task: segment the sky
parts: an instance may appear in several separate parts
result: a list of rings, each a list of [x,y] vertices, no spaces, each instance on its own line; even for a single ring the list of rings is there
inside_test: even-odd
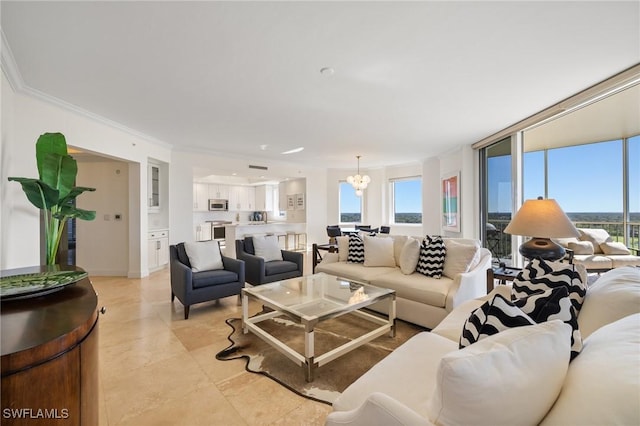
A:
[[[549,198],[555,199],[565,212],[622,212],[623,198],[622,142],[618,140],[549,150],[548,155]],[[510,194],[511,156],[494,157],[489,160],[489,212],[509,212],[511,208]],[[529,199],[544,195],[544,172],[543,151],[525,153],[524,172],[524,198]],[[640,212],[640,135],[629,139],[629,198],[630,212]]]

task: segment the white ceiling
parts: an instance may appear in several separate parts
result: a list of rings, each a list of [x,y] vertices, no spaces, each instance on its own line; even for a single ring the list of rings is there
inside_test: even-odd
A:
[[[362,169],[418,161],[477,141],[640,62],[640,1],[496,2],[366,1],[344,2],[242,2],[163,2],[16,2],[3,0],[0,4],[2,30],[13,55],[23,85],[119,123],[182,150],[247,157],[257,162],[283,161],[340,168],[355,168],[355,156],[361,154]],[[303,145],[303,152],[284,156],[280,152]],[[333,67],[333,75],[320,74],[322,67]]]

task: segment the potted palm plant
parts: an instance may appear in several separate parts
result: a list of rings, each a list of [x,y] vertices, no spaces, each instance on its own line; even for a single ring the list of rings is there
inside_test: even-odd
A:
[[[19,182],[29,201],[36,207],[44,211],[45,215],[46,265],[52,265],[56,264],[56,257],[66,221],[71,218],[86,220],[94,220],[97,212],[79,209],[75,205],[75,199],[82,193],[86,191],[95,191],[95,188],[81,187],[74,187],[77,173],[77,161],[68,154],[66,141],[64,135],[60,133],[45,133],[40,136],[36,143],[36,159],[39,178],[8,177],[9,181]]]

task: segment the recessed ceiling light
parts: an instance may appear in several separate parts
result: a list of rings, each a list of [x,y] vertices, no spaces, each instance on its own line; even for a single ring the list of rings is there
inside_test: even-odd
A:
[[[264,151],[266,150],[268,146],[267,144],[262,144],[264,145],[260,145],[260,149]]]
[[[280,153],[284,155],[296,153],[300,152],[304,150],[304,147],[299,147]]]
[[[324,67],[320,69],[320,73],[323,75],[329,76],[334,74],[335,70],[333,68],[329,67]]]

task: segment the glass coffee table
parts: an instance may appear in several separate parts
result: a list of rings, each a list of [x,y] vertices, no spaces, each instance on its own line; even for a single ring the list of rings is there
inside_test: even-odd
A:
[[[310,275],[242,289],[243,333],[254,333],[290,359],[305,369],[306,380],[310,382],[314,380],[315,369],[374,339],[387,333],[393,338],[395,334],[396,300],[394,290],[377,287],[323,273]],[[314,349],[314,329],[319,322],[347,314],[352,313],[379,325],[377,328],[324,354],[316,355]],[[261,328],[259,324],[263,321],[284,315],[304,326],[304,354],[299,353]],[[388,315],[385,319],[360,310],[379,301],[388,301]],[[274,310],[250,318],[248,312],[249,298],[255,301]]]

